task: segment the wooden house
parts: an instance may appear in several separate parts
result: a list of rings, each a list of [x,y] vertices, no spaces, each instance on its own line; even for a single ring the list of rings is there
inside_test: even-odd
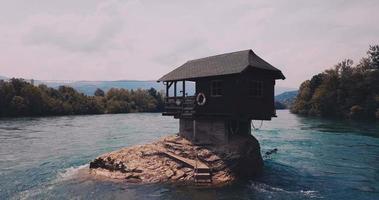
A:
[[[180,135],[196,142],[205,143],[224,143],[231,139],[235,135],[251,134],[251,120],[271,120],[271,118],[276,116],[274,104],[274,88],[276,79],[286,79],[281,71],[262,59],[251,50],[245,50],[208,57],[188,61],[181,66],[160,78],[158,82],[163,82],[166,86],[165,109],[164,115],[172,116],[179,119],[180,126],[179,131]],[[194,82],[196,87],[194,96],[186,94],[186,85],[189,81]]]

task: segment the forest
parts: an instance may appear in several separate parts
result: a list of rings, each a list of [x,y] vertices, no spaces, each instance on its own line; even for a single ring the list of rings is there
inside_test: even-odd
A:
[[[35,86],[28,82],[22,79],[17,79],[13,78],[8,81],[4,81],[0,80],[0,117],[38,116],[61,115],[101,114],[108,113],[120,113],[143,112],[159,112],[163,110],[163,98],[162,94],[153,88],[146,90],[139,89],[135,90],[117,89],[112,88],[106,93],[100,89],[96,89],[94,96],[88,96],[78,92],[71,87],[65,86],[61,86],[57,89],[51,88],[44,85]]]
[[[304,81],[301,85],[296,99],[291,109],[292,113],[315,116],[340,118],[359,119],[379,119],[379,45],[371,46],[367,52],[367,56],[361,59],[358,64],[354,65],[353,61],[349,59],[344,60],[336,65],[331,69],[325,71],[314,76],[309,80]]]

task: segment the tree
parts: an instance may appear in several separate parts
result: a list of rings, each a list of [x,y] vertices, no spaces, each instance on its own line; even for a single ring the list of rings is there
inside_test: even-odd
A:
[[[373,45],[375,46],[370,46],[368,51],[367,53],[369,56],[371,63],[373,69],[379,69],[379,45]]]
[[[10,103],[15,95],[16,95],[16,92],[11,82],[2,82],[0,86],[0,101],[1,111],[3,116],[9,116],[11,111],[10,108]]]
[[[105,95],[104,91],[99,88],[97,88],[94,94],[95,96],[99,96],[104,97]]]
[[[139,89],[134,91],[133,90],[119,89],[112,88],[106,94],[101,89],[97,89],[94,96],[87,96],[71,87],[61,85],[58,89],[50,88],[45,85],[40,85],[37,87],[28,83],[22,79],[12,79],[9,81],[0,81],[0,116],[29,116],[52,115],[90,114],[115,113],[142,112],[154,112],[163,110],[163,98],[161,93],[152,88],[148,90]]]
[[[24,116],[28,114],[27,104],[26,106],[24,99],[20,96],[14,96],[11,101],[10,103],[11,115],[14,116]]]
[[[107,113],[128,113],[129,111],[128,104],[126,102],[117,100],[111,100],[107,102]]]
[[[87,105],[88,111],[87,109],[87,114],[100,114],[105,112],[105,110],[104,105],[99,102],[97,97],[88,97],[87,101]]]
[[[308,81],[304,81],[300,86],[299,92],[292,107],[291,108],[291,112],[299,114],[308,114],[308,110],[310,109],[310,102],[309,102],[313,95],[313,92],[311,91],[310,84],[311,84],[310,80],[306,80]]]
[[[300,87],[298,95],[291,109],[291,112],[299,114],[311,115],[327,117],[336,117],[358,119],[374,119],[378,117],[379,101],[379,70],[377,70],[379,58],[379,46],[370,46],[367,58],[362,58],[360,62],[354,68],[352,60],[346,59],[339,63],[334,67],[312,77],[312,79],[303,82]]]
[[[22,88],[20,93],[23,97],[29,109],[30,115],[41,115],[43,111],[43,107],[44,102],[42,100],[42,94],[39,88],[34,86],[30,84],[26,85]]]

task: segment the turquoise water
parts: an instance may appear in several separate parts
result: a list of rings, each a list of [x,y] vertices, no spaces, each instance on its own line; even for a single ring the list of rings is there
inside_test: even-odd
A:
[[[140,185],[81,177],[80,171],[87,168],[90,161],[100,154],[123,147],[150,142],[160,137],[178,132],[178,122],[170,117],[163,117],[159,114],[125,114],[34,118],[0,119],[0,199],[379,199],[379,124],[315,119],[317,118],[304,118],[291,114],[286,110],[278,111],[278,117],[269,122],[264,122],[261,130],[251,132],[261,142],[262,154],[277,147],[277,153],[265,158],[265,169],[263,175],[255,179],[217,188],[200,188],[192,186],[181,186],[170,184],[156,184]]]

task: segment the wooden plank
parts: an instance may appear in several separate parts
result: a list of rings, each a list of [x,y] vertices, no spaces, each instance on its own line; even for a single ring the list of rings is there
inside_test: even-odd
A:
[[[205,164],[199,161],[197,161],[197,165],[196,166],[196,161],[194,160],[182,157],[168,152],[161,152],[175,159],[185,163],[193,167],[194,168],[208,169],[210,168]]]

